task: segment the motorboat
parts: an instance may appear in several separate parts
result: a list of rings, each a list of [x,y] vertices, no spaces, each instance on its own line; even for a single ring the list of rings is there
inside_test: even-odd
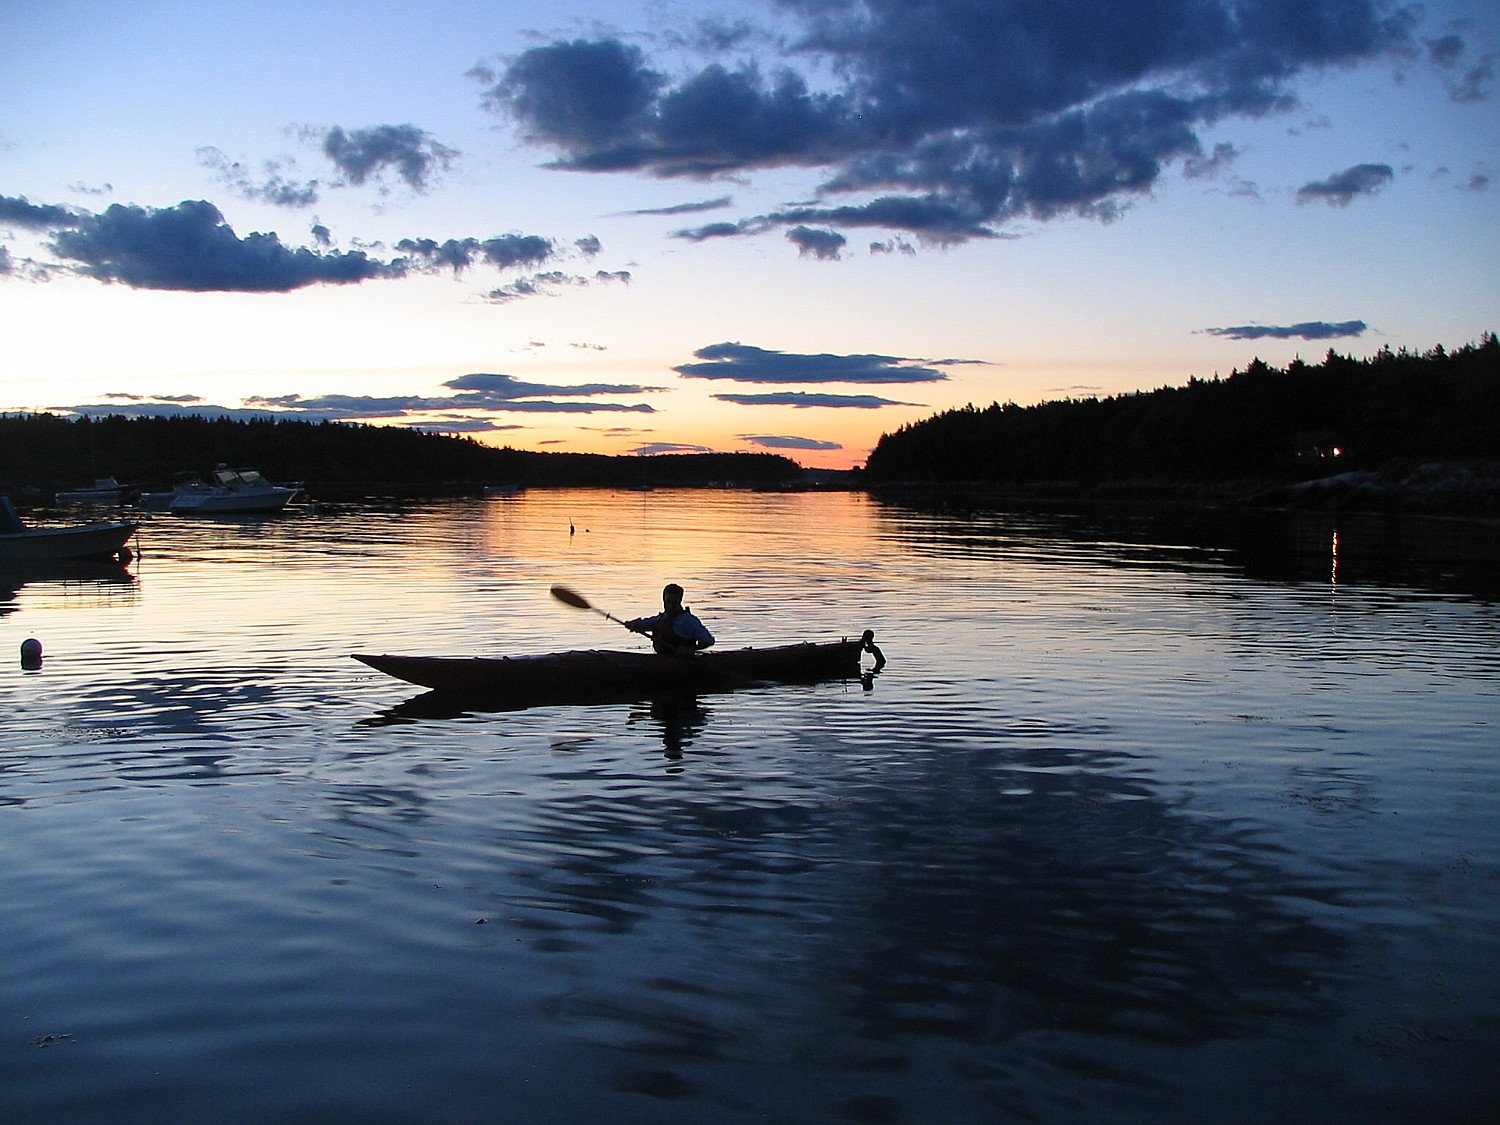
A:
[[[139,525],[126,521],[106,521],[58,527],[29,528],[20,518],[8,497],[0,496],[0,564],[77,559],[118,559],[126,562],[133,556],[127,544]]]
[[[92,504],[115,505],[121,504],[136,491],[135,486],[120,484],[114,477],[102,477],[96,479],[91,485],[76,489],[62,491],[55,493],[55,502],[62,504]]]
[[[214,471],[209,481],[190,475],[182,480],[169,492],[142,492],[141,504],[148,509],[186,514],[253,513],[282,511],[302,490],[300,485],[277,485],[270,482],[258,471],[251,469],[233,469],[221,464]]]

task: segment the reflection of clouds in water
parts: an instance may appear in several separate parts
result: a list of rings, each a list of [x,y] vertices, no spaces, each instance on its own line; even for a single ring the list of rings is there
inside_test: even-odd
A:
[[[549,948],[592,962],[592,986],[557,995],[550,1012],[578,1038],[641,1058],[678,1059],[678,1080],[699,1061],[799,1058],[803,1067],[863,1065],[887,1069],[925,1042],[965,1056],[976,1044],[1003,1044],[1031,1029],[1123,1036],[1135,1041],[1188,1044],[1235,1036],[1266,1019],[1314,1018],[1325,992],[1346,979],[1345,940],[1298,905],[1337,904],[1344,892],[1285,870],[1276,851],[1251,831],[1194,818],[1099,754],[1060,749],[998,755],[993,748],[949,749],[889,765],[831,797],[810,778],[797,799],[757,799],[731,782],[689,796],[669,785],[565,796],[538,810],[530,860],[513,873],[522,891],[508,900],[523,934],[545,933]]]
[[[303,771],[310,751],[305,697],[273,681],[279,671],[251,666],[199,670],[193,675],[141,675],[126,678],[98,675],[91,668],[55,661],[43,670],[50,701],[66,700],[62,721],[33,727],[25,763],[10,762],[4,773],[12,783],[24,776],[37,780],[22,802],[64,792],[67,786],[88,785],[106,790],[144,783],[221,781]],[[24,710],[13,718],[23,724],[31,718]]]

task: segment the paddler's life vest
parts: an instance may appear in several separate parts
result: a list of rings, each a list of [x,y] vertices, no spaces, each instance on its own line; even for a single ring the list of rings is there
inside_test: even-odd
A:
[[[664,610],[658,617],[651,633],[654,652],[664,655],[687,655],[696,651],[696,644],[691,640],[678,635],[674,627],[678,615],[688,612],[685,606],[675,611]]]

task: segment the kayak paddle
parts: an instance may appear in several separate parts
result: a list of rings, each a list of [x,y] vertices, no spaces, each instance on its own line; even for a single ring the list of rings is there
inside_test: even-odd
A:
[[[616,623],[629,628],[625,622],[594,606],[583,596],[571,588],[561,585],[554,585],[549,589],[552,596],[563,603],[575,608],[590,610]]]

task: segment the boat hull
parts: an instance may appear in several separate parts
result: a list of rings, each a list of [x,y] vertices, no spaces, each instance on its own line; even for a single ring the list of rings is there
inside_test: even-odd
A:
[[[168,510],[178,513],[249,513],[278,512],[286,508],[300,490],[290,488],[274,487],[267,491],[241,492],[187,492],[174,495],[167,505]]]
[[[106,505],[120,505],[135,491],[133,486],[120,484],[113,478],[99,478],[92,486],[55,493],[54,500],[59,504]]]
[[[35,528],[12,533],[0,534],[0,563],[87,559],[120,557],[127,549],[126,545],[138,526],[129,522],[104,522],[63,528]]]
[[[638,693],[642,695],[664,692],[725,690],[758,682],[811,682],[859,677],[865,642],[859,639],[834,642],[705,652],[688,657],[661,656],[653,653],[587,650],[505,658],[408,656],[353,654],[354,659],[397,679],[445,693],[543,699],[577,698]]]

